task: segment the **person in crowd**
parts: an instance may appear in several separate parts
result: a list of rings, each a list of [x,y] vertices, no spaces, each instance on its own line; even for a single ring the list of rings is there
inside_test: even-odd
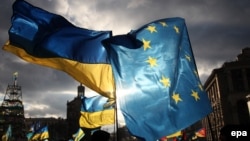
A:
[[[102,130],[97,130],[99,131],[95,131],[91,137],[91,141],[109,141],[110,135],[111,134],[107,132]]]

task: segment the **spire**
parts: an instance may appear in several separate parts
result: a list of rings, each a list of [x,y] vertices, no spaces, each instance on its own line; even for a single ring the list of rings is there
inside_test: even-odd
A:
[[[16,73],[13,73],[14,85],[15,87],[17,84],[17,82],[18,72],[14,72]]]

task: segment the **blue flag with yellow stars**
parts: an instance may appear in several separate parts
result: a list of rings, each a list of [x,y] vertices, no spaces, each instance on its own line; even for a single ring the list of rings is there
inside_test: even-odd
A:
[[[104,41],[107,50],[109,55],[116,84],[116,93],[117,101],[125,119],[126,124],[130,132],[134,135],[148,141],[156,140],[164,136],[172,134],[189,126],[204,117],[211,112],[211,107],[206,93],[202,87],[198,74],[189,39],[187,30],[184,19],[180,18],[170,18],[156,21],[143,26],[137,30],[132,31],[126,35],[113,37]]]

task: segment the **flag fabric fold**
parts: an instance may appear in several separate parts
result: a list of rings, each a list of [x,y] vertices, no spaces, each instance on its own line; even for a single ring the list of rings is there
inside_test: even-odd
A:
[[[89,128],[96,128],[101,126],[110,124],[114,124],[115,118],[115,111],[113,106],[111,104],[108,108],[106,104],[108,104],[108,100],[107,98],[100,95],[96,96],[90,97],[82,97],[82,101],[81,114],[79,121],[79,123],[80,127]]]
[[[114,37],[105,40],[104,43],[108,52],[112,67],[116,86],[116,93],[117,101],[124,116],[128,128],[131,133],[147,141],[156,140],[164,136],[172,134],[189,126],[204,117],[211,112],[211,107],[206,93],[203,89],[198,74],[187,30],[184,19],[180,18],[169,18],[155,21],[145,25],[137,30],[132,31],[127,35]],[[126,42],[120,41],[126,38],[123,36],[127,36]],[[141,41],[141,46],[136,42]],[[135,37],[132,41],[131,37]]]
[[[76,27],[61,16],[50,13],[42,9],[35,7],[24,1],[16,1],[13,5],[12,25],[9,30],[9,41],[4,45],[3,49],[10,52],[31,63],[42,65],[63,71],[67,73],[75,79],[91,89],[113,100],[114,98],[114,85],[112,71],[109,61],[107,57],[107,53],[101,42],[102,40],[110,37],[112,33],[109,31],[97,31]]]

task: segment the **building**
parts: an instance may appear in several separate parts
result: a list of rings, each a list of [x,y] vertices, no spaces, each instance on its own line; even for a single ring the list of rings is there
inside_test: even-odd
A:
[[[81,83],[78,87],[78,92],[77,97],[75,97],[72,101],[68,101],[67,104],[67,115],[68,131],[68,137],[72,137],[72,135],[78,131],[79,127],[79,122],[81,107],[81,96],[84,96],[85,94],[85,88]]]
[[[249,115],[246,96],[250,93],[250,48],[244,48],[241,54],[238,55],[236,61],[228,62],[224,63],[222,67],[217,69],[214,69],[211,74],[205,82],[204,87],[207,92],[212,105],[213,111],[206,119],[202,121],[203,125],[207,128],[207,140],[210,141],[215,140],[219,140],[219,136],[220,130],[224,125],[231,124],[250,124],[250,120]]]

